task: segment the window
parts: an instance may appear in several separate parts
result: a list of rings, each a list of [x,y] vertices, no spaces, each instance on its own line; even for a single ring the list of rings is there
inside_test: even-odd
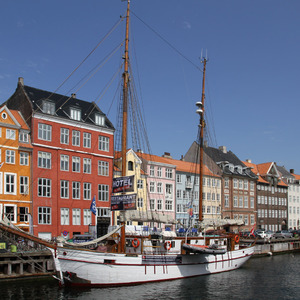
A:
[[[29,153],[25,152],[20,152],[20,165],[29,165]]]
[[[29,218],[28,216],[29,212],[28,207],[20,207],[19,210],[19,214],[20,222],[29,222]]]
[[[252,180],[250,183],[250,190],[253,191],[254,191],[254,183]],[[252,224],[252,223],[251,222],[251,224]]]
[[[67,155],[60,155],[60,170],[63,171],[69,171],[69,156]]]
[[[6,129],[6,139],[15,140],[16,140],[16,130],[10,129]]]
[[[72,182],[72,198],[75,199],[80,199],[80,182]]]
[[[4,181],[5,189],[5,194],[16,194],[16,183],[17,185],[16,178],[16,174],[9,173],[5,173],[5,183]]]
[[[85,132],[83,134],[83,147],[87,148],[91,148],[91,135],[92,134]]]
[[[98,161],[98,175],[105,176],[109,176],[109,162],[103,161]]]
[[[38,126],[38,138],[42,140],[51,141],[52,133],[52,127],[51,125],[39,123]]]
[[[248,196],[244,196],[244,208],[248,208]]]
[[[109,201],[109,185],[99,184],[98,185],[98,200],[101,201]]]
[[[172,188],[173,190],[173,185],[169,184],[167,184],[165,185],[166,189],[165,192],[166,190],[166,198],[173,198],[173,192]]]
[[[63,198],[69,198],[69,181],[65,180],[61,180],[60,183],[60,188],[61,192],[60,195],[61,193],[60,197]]]
[[[154,177],[155,173],[154,175],[154,166],[150,166],[150,176],[153,177]]]
[[[108,208],[97,208],[97,216],[106,217],[110,217],[110,209]]]
[[[229,207],[229,195],[225,195],[224,197],[225,199],[225,204],[224,202],[225,207]]]
[[[25,176],[20,176],[20,194],[28,195],[27,194],[29,193],[29,177]]]
[[[243,198],[241,195],[239,198],[239,207],[242,208],[243,206]]]
[[[234,201],[233,205],[234,207],[238,207],[238,197],[236,196],[234,196]]]
[[[155,182],[151,181],[149,185],[149,191],[150,193],[154,193],[155,191]]]
[[[73,208],[72,211],[72,221],[73,225],[81,225],[80,214],[80,209],[76,208]]]
[[[155,199],[150,199],[150,210],[154,210],[155,208]]]
[[[181,183],[182,182],[181,177],[180,173],[179,175],[178,173],[176,176],[176,181],[177,183]]]
[[[61,208],[61,225],[69,225],[69,208]]]
[[[239,179],[239,189],[243,189],[243,180]]]
[[[72,145],[75,146],[80,146],[80,131],[74,130],[72,130]]]
[[[43,112],[49,114],[54,115],[55,113],[55,103],[48,101],[43,101]]]
[[[39,207],[38,210],[38,224],[51,224],[51,208],[49,207]]]
[[[139,179],[137,181],[137,188],[139,189],[143,189],[143,180]]]
[[[225,177],[224,182],[224,186],[225,188],[229,188],[229,178],[227,177]]]
[[[157,177],[161,178],[162,176],[162,168],[161,167],[157,167]]]
[[[233,186],[236,190],[238,187],[238,180],[235,178],[233,181]]]
[[[15,151],[13,150],[6,150],[6,163],[11,164],[15,164]]]
[[[95,124],[97,125],[104,126],[105,124],[105,120],[104,116],[99,114],[95,113]]]
[[[172,200],[168,200],[168,198],[165,202],[165,210],[173,210],[173,201]]]
[[[137,206],[138,208],[142,208],[143,206],[143,198],[138,198],[137,201]]]
[[[17,222],[17,217],[16,210],[17,206],[15,205],[4,205],[4,214],[8,219],[9,220],[12,222]]]
[[[91,183],[85,183],[87,182],[83,183],[83,199],[86,200],[90,200],[91,198],[91,185],[92,187]]]
[[[27,132],[21,131],[20,130],[19,137],[19,141],[23,143],[28,143],[29,139],[29,136]]]
[[[128,169],[129,171],[133,171],[134,169],[134,165],[132,161],[128,161]]]
[[[207,186],[210,187],[211,185],[211,179],[209,178],[207,178]]]
[[[171,179],[173,178],[173,174],[172,169],[166,168],[165,171],[165,177]]]
[[[247,190],[248,190],[248,180],[245,179],[244,182],[244,189]]]
[[[162,201],[163,200],[159,199],[157,201],[157,210],[162,210]]]
[[[69,142],[69,129],[63,128],[61,128],[60,139],[60,143],[63,144],[67,144],[68,146]]]
[[[72,171],[75,172],[80,172],[80,157],[72,157]]]
[[[83,173],[90,174],[91,174],[91,159],[87,158],[83,158]]]
[[[70,108],[70,118],[74,120],[80,121],[81,119],[81,110],[79,109],[74,108]]]
[[[38,167],[41,168],[51,169],[51,153],[38,151]]]
[[[51,197],[51,180],[46,178],[38,178],[38,196],[43,197]]]
[[[90,225],[92,222],[91,217],[91,213],[90,209],[84,209],[83,212],[83,225]]]
[[[163,190],[162,192],[162,184],[163,183],[159,182],[157,184],[157,193],[162,194]]]
[[[108,152],[109,150],[109,139],[108,137],[100,136],[99,137],[99,150]]]

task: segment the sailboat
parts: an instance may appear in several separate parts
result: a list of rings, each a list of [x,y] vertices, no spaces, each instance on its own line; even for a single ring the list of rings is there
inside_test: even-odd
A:
[[[74,244],[59,243],[54,246],[49,244],[45,245],[51,250],[58,275],[57,277],[62,285],[93,287],[104,287],[132,285],[172,280],[229,271],[239,268],[254,254],[254,247],[242,247],[239,243],[238,236],[231,233],[211,236],[189,236],[179,237],[174,234],[160,235],[156,233],[144,235],[126,235],[125,229],[127,213],[121,211],[120,220],[120,226],[106,235],[90,242],[81,243],[81,246],[94,245],[105,240],[105,245],[94,249],[84,248]],[[121,176],[126,178],[127,126],[128,88],[129,77],[128,72],[128,39],[130,7],[130,0],[127,0],[126,29],[124,62],[123,85],[122,152],[121,150],[122,159]],[[202,102],[197,104],[200,121],[200,129],[202,133],[201,143],[203,147],[204,109],[204,75],[203,82]],[[199,218],[202,222],[202,207],[200,198],[199,211]],[[200,151],[200,166],[203,166],[203,156]],[[200,183],[202,183],[202,168],[200,168]],[[126,199],[125,191],[122,198]],[[200,188],[200,197],[203,192]],[[205,63],[203,71],[205,75]],[[122,207],[126,207],[123,202]]]

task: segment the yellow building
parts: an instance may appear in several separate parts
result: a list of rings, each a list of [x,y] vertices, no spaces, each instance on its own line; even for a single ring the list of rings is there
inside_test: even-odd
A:
[[[32,147],[29,134],[30,132],[29,127],[19,111],[13,110],[9,110],[5,105],[0,108],[0,145],[1,149],[0,156],[0,219],[6,218],[12,222],[16,226],[26,231],[30,232],[30,216],[32,203],[30,186],[31,172]]]
[[[149,208],[147,205],[147,193],[146,180],[146,176],[142,168],[142,162],[140,159],[132,149],[129,149],[126,154],[127,160],[126,176],[134,176],[134,190],[131,194],[136,194],[136,211],[146,212]],[[115,156],[115,168],[114,177],[120,177],[121,175],[122,161],[120,157],[120,152],[117,152]],[[115,211],[114,225],[116,225],[119,217],[119,211]],[[139,222],[127,222],[127,225],[146,225]]]

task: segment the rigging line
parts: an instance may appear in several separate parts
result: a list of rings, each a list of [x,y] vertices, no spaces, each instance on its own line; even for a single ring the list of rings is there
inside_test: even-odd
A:
[[[106,39],[117,27],[124,19],[126,17],[121,17],[113,26],[108,32],[98,43],[90,52],[81,62],[70,74],[57,88],[47,99],[48,99],[62,87],[66,82],[81,66],[92,54]]]
[[[131,13],[138,19],[147,27],[153,32],[161,39],[167,44],[176,52],[187,61],[196,68],[196,69],[201,71],[202,72],[201,68],[194,63],[184,55],[174,46],[169,42],[161,35],[149,25],[144,21],[140,18],[131,10]]]
[[[121,45],[119,45],[119,46],[115,48],[105,60],[99,65],[98,64],[98,68],[94,69],[96,68],[93,69],[94,71],[82,85],[76,90],[75,91],[76,94],[84,85],[86,85],[89,80],[99,71],[108,60],[116,51]],[[63,107],[72,97],[71,95],[57,110]],[[75,85],[76,86],[78,83]]]

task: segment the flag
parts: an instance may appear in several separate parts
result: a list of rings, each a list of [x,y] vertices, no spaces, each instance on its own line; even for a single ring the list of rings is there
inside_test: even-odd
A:
[[[251,233],[249,234],[254,236],[254,229],[256,224],[254,224],[250,232]]]
[[[95,195],[92,200],[90,208],[91,212],[95,215],[97,214],[96,205]]]

